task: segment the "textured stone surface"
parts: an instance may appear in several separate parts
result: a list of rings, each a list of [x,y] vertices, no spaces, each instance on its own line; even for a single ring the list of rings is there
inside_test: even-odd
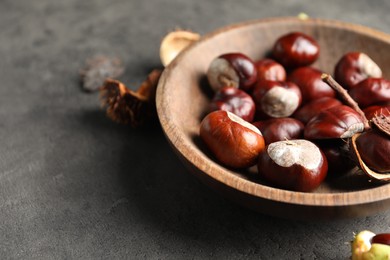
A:
[[[390,33],[390,2],[386,0],[310,1],[285,0],[211,1],[152,0],[148,1],[125,0],[63,1],[38,0],[34,1],[2,0],[0,4],[0,202],[0,254],[2,259],[128,258],[177,259],[197,258],[258,259],[346,259],[349,255],[349,241],[355,232],[366,228],[374,232],[389,231],[389,212],[365,218],[324,222],[305,222],[282,220],[258,214],[239,207],[225,200],[204,186],[187,172],[170,148],[160,129],[137,131],[110,122],[100,109],[97,94],[87,94],[81,91],[78,73],[86,58],[99,54],[113,55],[121,58],[127,67],[122,80],[135,88],[153,67],[159,66],[158,49],[160,40],[166,32],[178,27],[205,33],[225,25],[246,20],[274,16],[294,16],[303,11],[314,17],[332,18],[366,25]]]

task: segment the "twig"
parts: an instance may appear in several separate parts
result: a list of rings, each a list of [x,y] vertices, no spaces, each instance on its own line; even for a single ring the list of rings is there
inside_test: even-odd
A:
[[[365,129],[367,130],[371,128],[368,120],[364,113],[360,108],[356,101],[352,98],[344,88],[327,73],[323,73],[321,76],[322,80],[325,82],[337,92],[347,105],[354,109],[354,110],[362,116]]]

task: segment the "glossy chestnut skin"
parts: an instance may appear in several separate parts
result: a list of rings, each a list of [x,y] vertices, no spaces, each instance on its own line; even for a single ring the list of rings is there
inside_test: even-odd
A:
[[[350,156],[348,144],[347,142],[341,139],[329,139],[317,142],[316,143],[324,154],[327,159],[328,165],[328,176],[332,176],[334,177],[339,176],[354,168],[356,165]]]
[[[300,88],[302,95],[302,102],[303,104],[319,98],[326,97],[336,97],[336,92],[332,88],[321,79],[322,72],[320,70],[310,67],[302,67],[294,70],[288,75],[287,80],[296,84]]]
[[[208,69],[207,74],[208,80],[213,90],[217,91],[221,88],[227,86],[231,86],[240,88],[246,91],[250,91],[257,80],[257,70],[253,61],[253,60],[244,54],[240,53],[228,53],[220,56],[214,59],[211,63]]]
[[[342,105],[342,102],[335,98],[328,97],[324,97],[322,98],[316,99],[309,102],[299,108],[293,115],[293,117],[305,124],[307,124],[311,119],[322,111],[326,110],[333,107]]]
[[[348,106],[343,105],[339,106],[333,107],[321,112],[310,120],[305,127],[304,134],[305,139],[313,140],[318,139],[348,138],[355,134],[364,130],[364,126],[362,117],[353,109]]]
[[[381,173],[390,172],[390,139],[387,135],[376,129],[371,130],[363,132],[356,140],[356,145],[361,158],[366,165],[371,169],[377,172]]]
[[[256,68],[257,70],[258,80],[262,80],[281,81],[285,81],[286,79],[286,73],[285,69],[282,65],[275,61],[271,59],[263,59],[256,62],[255,63]]]
[[[257,121],[252,124],[257,127],[261,132],[264,138],[266,145],[278,141],[286,140],[299,139],[303,137],[304,125],[298,120],[291,118],[273,118],[275,119],[270,119],[263,121]]]
[[[340,58],[335,67],[334,75],[337,82],[347,89],[353,88],[356,84],[367,78],[372,77],[382,77],[382,72],[380,68],[367,54],[360,52],[349,52]]]
[[[231,112],[235,114],[248,122],[252,122],[254,118],[255,112],[255,104],[251,96],[245,92],[241,90],[234,87],[224,87],[215,93],[213,98],[210,103],[210,111],[223,110]]]
[[[377,103],[386,102],[390,102],[390,81],[383,78],[367,78],[354,86],[349,92],[350,96],[358,103],[361,108],[365,108],[369,106]]]
[[[319,55],[320,48],[317,42],[311,37],[307,35],[300,32],[293,32],[282,36],[276,41],[273,47],[272,53],[274,58],[280,63],[284,66],[288,68],[295,68],[309,65],[315,62]]]
[[[387,245],[390,245],[390,234],[388,233],[382,233],[380,234],[376,234],[373,238],[372,236],[371,242],[372,244],[375,243]]]
[[[297,85],[293,83],[289,82],[263,80],[256,83],[252,95],[256,105],[256,109],[259,115],[263,115],[274,118],[287,117],[293,114],[300,105],[302,100],[301,92]]]
[[[200,137],[218,161],[226,166],[234,168],[244,168],[256,165],[258,154],[265,148],[264,139],[260,131],[256,127],[230,112],[221,110],[220,110],[209,113],[202,121],[200,127]]]
[[[363,110],[364,113],[367,119],[370,120],[375,116],[381,114],[386,116],[390,116],[390,102],[388,103],[386,103],[375,105],[370,106],[364,109]]]
[[[268,145],[259,155],[258,170],[260,176],[274,185],[281,188],[298,191],[306,192],[311,191],[318,187],[326,177],[328,168],[327,160],[319,148],[313,143],[309,141],[301,139],[296,140],[292,140],[275,142]]]

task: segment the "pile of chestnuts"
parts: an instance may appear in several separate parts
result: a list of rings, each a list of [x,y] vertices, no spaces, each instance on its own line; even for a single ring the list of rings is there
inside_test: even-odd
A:
[[[210,102],[208,113],[200,123],[200,136],[218,162],[228,167],[238,169],[256,166],[260,177],[274,186],[295,191],[311,191],[317,188],[327,176],[347,172],[357,166],[374,179],[383,180],[390,180],[390,81],[383,78],[381,69],[367,54],[359,52],[350,52],[341,57],[335,66],[334,78],[311,66],[319,57],[320,47],[316,40],[308,35],[298,32],[293,32],[280,36],[273,45],[272,56],[256,61],[242,53],[226,53],[213,59],[207,71],[208,82],[214,94]]]

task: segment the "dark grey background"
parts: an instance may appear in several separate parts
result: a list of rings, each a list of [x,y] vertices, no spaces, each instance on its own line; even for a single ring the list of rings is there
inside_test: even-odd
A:
[[[78,72],[86,58],[96,54],[116,55],[124,61],[127,70],[121,80],[135,89],[152,68],[160,66],[158,53],[160,40],[169,30],[179,27],[205,33],[225,25],[252,19],[277,16],[294,16],[303,11],[313,17],[332,18],[368,26],[390,33],[390,2],[386,0],[310,1],[284,0],[270,1],[206,1],[163,0],[143,1],[108,0],[86,1],[73,0],[59,1],[43,0],[29,1],[1,0],[0,5],[0,248],[1,259],[129,258],[168,259],[345,259],[349,257],[349,244],[354,232],[366,229],[376,232],[389,231],[389,212],[365,218],[319,222],[305,222],[284,220],[266,216],[244,209],[222,198],[204,186],[187,171],[172,151],[159,128],[139,132],[111,122],[100,108],[97,95],[83,93],[80,88]]]

